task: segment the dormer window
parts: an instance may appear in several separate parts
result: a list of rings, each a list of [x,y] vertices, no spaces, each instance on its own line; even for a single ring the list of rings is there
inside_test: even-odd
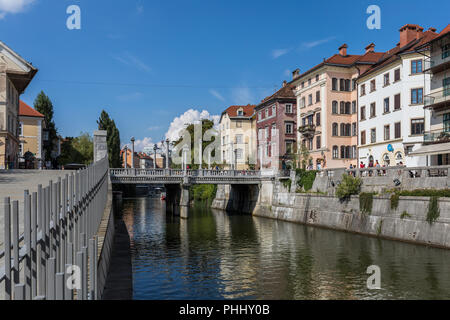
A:
[[[244,114],[243,109],[238,109],[237,114],[239,116],[243,116]]]

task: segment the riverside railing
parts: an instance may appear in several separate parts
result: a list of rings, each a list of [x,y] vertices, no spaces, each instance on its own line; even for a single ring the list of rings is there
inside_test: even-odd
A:
[[[126,169],[110,169],[111,176],[128,176],[143,177],[147,176],[154,177],[182,177],[186,176],[195,177],[257,177],[261,176],[260,171],[242,170],[208,170],[204,169],[198,170],[189,170],[167,169],[149,169],[130,168]]]
[[[0,254],[0,296],[7,300],[93,300],[97,299],[97,269],[98,255],[96,234],[100,225],[107,200],[108,184],[108,159],[104,158],[86,169],[69,174],[55,182],[50,181],[47,187],[39,185],[37,191],[30,194],[29,190],[24,190],[23,216],[24,226],[24,233],[19,235],[19,202],[6,197],[3,210],[4,220],[4,242]]]
[[[386,167],[373,167],[350,169],[341,168],[333,169],[327,169],[319,171],[318,175],[321,177],[341,177],[345,173],[350,174],[356,177],[392,177],[397,178],[401,176],[405,178],[424,178],[445,177],[449,177],[450,166],[439,166],[417,167],[396,166]]]

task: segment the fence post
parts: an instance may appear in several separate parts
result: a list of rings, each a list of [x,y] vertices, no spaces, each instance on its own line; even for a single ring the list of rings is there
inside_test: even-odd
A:
[[[64,300],[64,291],[65,293],[64,287],[64,283],[65,273],[57,273],[56,276],[56,296],[56,300],[60,300],[58,301]]]
[[[25,266],[24,270],[25,280],[25,300],[31,300],[31,197],[28,190],[25,190],[24,195],[24,236],[26,252],[25,253]]]
[[[47,295],[47,300],[55,300],[55,285],[56,265],[56,259],[57,258],[53,257],[49,259],[48,260],[48,266],[47,271],[48,269],[47,280],[47,290],[46,297]]]
[[[4,239],[5,261],[5,300],[11,300],[12,296],[11,275],[11,213],[10,198],[8,197],[4,199]]]
[[[20,279],[19,278],[19,212],[19,202],[17,201],[13,201],[13,212],[12,223],[13,221],[12,230],[13,252],[13,276],[14,286],[19,284]]]
[[[14,300],[25,300],[25,285],[23,284],[16,284],[14,290]]]

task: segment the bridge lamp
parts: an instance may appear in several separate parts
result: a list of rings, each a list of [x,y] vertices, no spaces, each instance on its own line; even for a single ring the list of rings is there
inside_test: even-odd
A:
[[[135,138],[133,137],[131,138],[132,148],[132,161],[131,166],[132,168],[136,167],[134,165],[134,150]]]
[[[127,154],[128,148],[125,144],[124,150],[125,150],[124,154],[125,152],[125,161],[124,168],[127,169],[128,153]]]

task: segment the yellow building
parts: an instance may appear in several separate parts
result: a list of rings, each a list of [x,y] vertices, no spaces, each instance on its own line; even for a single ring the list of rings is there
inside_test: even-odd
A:
[[[256,121],[254,121],[254,105],[248,105],[246,106],[231,106],[223,112],[220,120],[221,150],[221,159],[226,169],[247,170],[253,168],[256,163]]]
[[[28,169],[36,169],[41,167],[44,155],[43,154],[43,130],[45,127],[44,115],[40,113],[22,101],[20,101],[19,108],[19,138],[20,142],[19,147],[20,161],[20,167]]]
[[[20,143],[19,136],[18,116],[19,110],[19,97],[25,90],[38,70],[2,42],[0,40],[0,169],[17,168],[19,157],[19,147]]]

